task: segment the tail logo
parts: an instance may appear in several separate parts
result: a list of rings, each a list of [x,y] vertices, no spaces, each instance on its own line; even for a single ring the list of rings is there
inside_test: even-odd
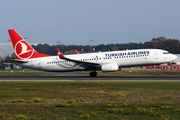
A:
[[[30,48],[32,47],[25,42],[27,41],[21,40],[17,42],[15,46],[15,52],[18,58],[19,57],[21,59],[26,59],[30,58],[33,54],[34,53],[34,49]]]

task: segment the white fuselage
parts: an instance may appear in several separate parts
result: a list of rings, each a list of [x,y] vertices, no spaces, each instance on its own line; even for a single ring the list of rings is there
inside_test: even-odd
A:
[[[156,65],[165,63],[170,62],[177,58],[176,55],[168,53],[167,51],[158,49],[138,49],[136,50],[129,50],[119,51],[103,52],[93,53],[83,54],[79,54],[67,55],[64,57],[71,59],[84,62],[91,63],[93,63],[100,64],[96,66],[98,70],[99,69],[101,68],[101,65],[109,63],[117,63],[120,68],[123,67],[143,66],[148,65]],[[52,56],[50,57],[45,57],[30,59],[26,60],[29,62],[27,63],[16,63],[19,65],[23,67],[39,70],[50,71],[73,71],[80,70],[78,71],[85,70],[91,70],[91,66],[87,67],[86,68],[81,66],[81,64],[77,64],[74,62],[69,61],[62,59],[61,59],[57,56]]]

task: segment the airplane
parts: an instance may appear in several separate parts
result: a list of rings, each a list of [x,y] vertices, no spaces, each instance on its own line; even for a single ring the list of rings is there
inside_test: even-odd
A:
[[[97,70],[101,70],[103,72],[109,72],[118,71],[122,69],[120,68],[127,67],[140,66],[157,65],[170,62],[176,59],[177,57],[176,55],[172,54],[165,50],[159,49],[143,49],[125,50],[117,51],[101,52],[93,53],[79,54],[77,51],[76,54],[68,55],[64,55],[55,47],[56,53],[57,51],[57,56],[48,55],[46,54],[40,53],[33,49],[28,42],[24,40],[18,32],[14,29],[9,29],[8,31],[12,44],[14,48],[17,59],[13,60],[18,65],[22,67],[27,68],[44,71],[58,72],[77,71],[93,71],[89,73],[90,77],[96,77],[97,75]]]

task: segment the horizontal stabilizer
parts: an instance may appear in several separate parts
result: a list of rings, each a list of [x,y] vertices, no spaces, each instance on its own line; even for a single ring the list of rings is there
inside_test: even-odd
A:
[[[8,59],[8,61],[20,63],[28,63],[28,61],[24,60],[11,59]]]

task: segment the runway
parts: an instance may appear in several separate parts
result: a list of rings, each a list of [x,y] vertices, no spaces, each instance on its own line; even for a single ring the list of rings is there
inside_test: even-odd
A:
[[[95,77],[83,76],[0,76],[0,81],[180,81],[180,77],[174,76],[99,76]]]

